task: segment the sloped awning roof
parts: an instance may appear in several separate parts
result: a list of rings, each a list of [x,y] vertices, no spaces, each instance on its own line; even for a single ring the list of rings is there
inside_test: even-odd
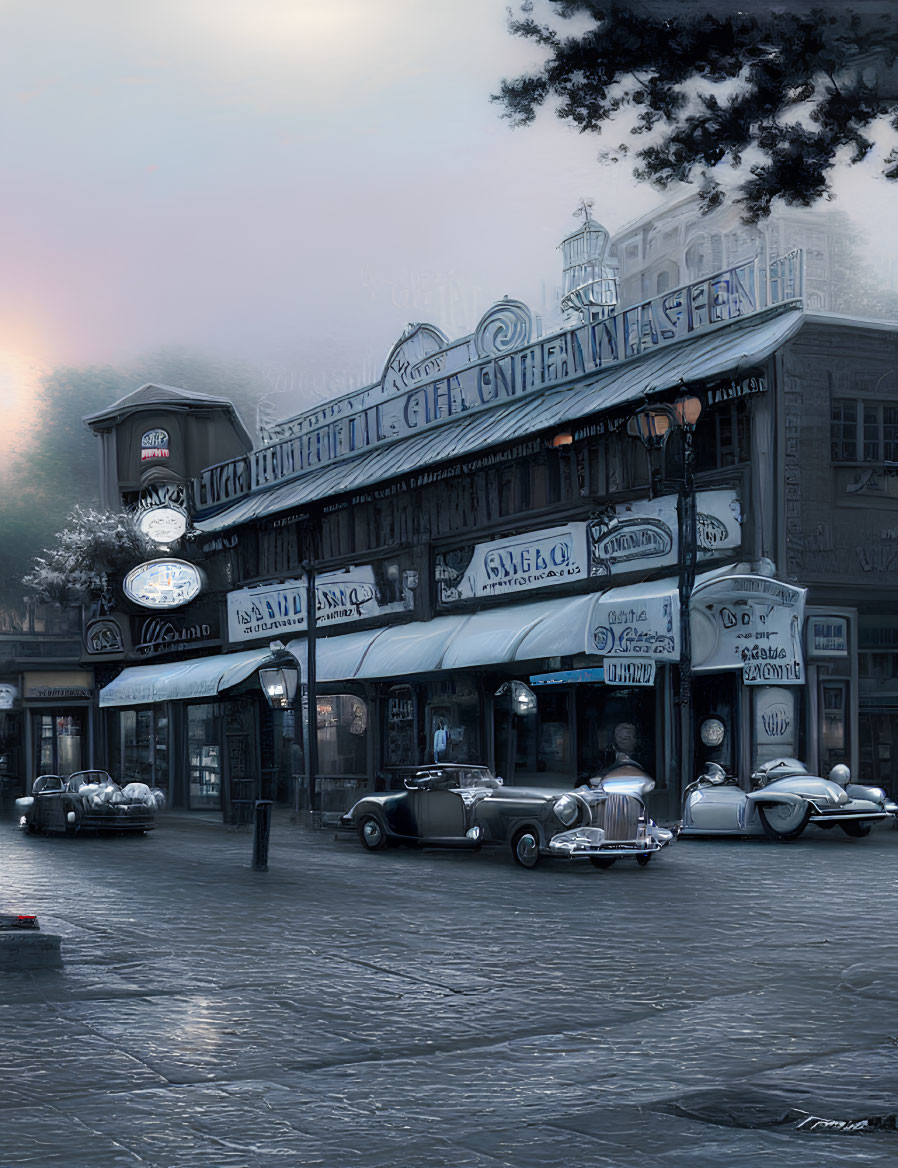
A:
[[[413,622],[368,632],[315,639],[316,677],[322,681],[402,677],[445,670],[587,653],[592,622],[591,614],[600,595],[594,593],[485,610],[476,613],[441,616],[427,622]],[[307,647],[305,637],[293,640],[286,645],[305,669]]]
[[[384,443],[360,455],[313,470],[262,492],[253,493],[213,516],[195,521],[195,527],[204,533],[224,530],[248,521],[370,485],[550,428],[640,401],[646,393],[658,393],[689,381],[698,381],[745,372],[767,358],[799,329],[804,316],[800,309],[782,310],[745,324],[740,321],[609,368],[607,372],[586,381],[521,398],[432,425],[422,433]]]
[[[183,699],[212,697],[244,680],[274,657],[269,648],[259,649],[155,665],[129,667],[99,691],[99,707],[120,707]]]

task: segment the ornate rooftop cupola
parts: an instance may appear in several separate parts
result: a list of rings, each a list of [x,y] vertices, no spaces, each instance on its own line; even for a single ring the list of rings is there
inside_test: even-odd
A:
[[[582,199],[574,215],[583,217],[583,224],[562,242],[563,264],[563,278],[561,308],[564,313],[578,313],[583,323],[605,318],[613,313],[618,303],[618,275],[616,261],[606,258],[609,241],[609,233],[589,215],[595,200]]]

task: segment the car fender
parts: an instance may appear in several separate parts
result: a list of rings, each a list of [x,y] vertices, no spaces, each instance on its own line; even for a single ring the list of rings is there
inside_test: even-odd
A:
[[[24,796],[16,799],[15,802],[15,807],[18,814],[25,814],[34,807],[34,796]]]
[[[521,815],[508,820],[507,824],[506,841],[511,842],[522,829],[531,829],[536,835],[540,849],[547,848],[548,832],[535,816]],[[566,830],[559,821],[558,831],[552,833],[553,835]]]
[[[793,806],[806,805],[810,800],[806,797],[792,792],[773,790],[767,788],[759,791],[747,793],[746,799],[749,803],[758,804],[772,803],[787,804]]]

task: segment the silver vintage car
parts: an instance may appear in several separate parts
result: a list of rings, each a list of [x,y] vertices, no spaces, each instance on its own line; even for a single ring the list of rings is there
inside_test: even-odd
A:
[[[486,766],[436,764],[420,769],[406,780],[404,790],[366,795],[341,818],[343,827],[355,829],[363,846],[373,851],[400,844],[477,849],[486,844],[509,844],[515,861],[525,868],[534,868],[543,856],[590,860],[596,867],[609,868],[618,858],[633,857],[643,866],[675,837],[673,832],[657,826],[646,814],[644,797],[654,782],[638,768],[619,767],[583,786],[567,792],[537,788],[507,787]]]

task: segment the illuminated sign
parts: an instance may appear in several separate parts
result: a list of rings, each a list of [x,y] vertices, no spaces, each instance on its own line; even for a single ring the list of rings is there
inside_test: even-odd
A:
[[[187,527],[187,516],[182,510],[168,506],[158,506],[144,510],[138,515],[137,524],[140,531],[154,542],[165,545],[173,543],[183,536]]]
[[[159,559],[142,564],[131,570],[124,579],[123,588],[126,596],[136,604],[149,608],[170,609],[179,607],[194,599],[201,592],[202,582],[200,573],[194,564],[175,559]]]
[[[142,436],[140,462],[168,459],[169,455],[169,437],[168,432],[160,428],[156,428],[145,432]]]

